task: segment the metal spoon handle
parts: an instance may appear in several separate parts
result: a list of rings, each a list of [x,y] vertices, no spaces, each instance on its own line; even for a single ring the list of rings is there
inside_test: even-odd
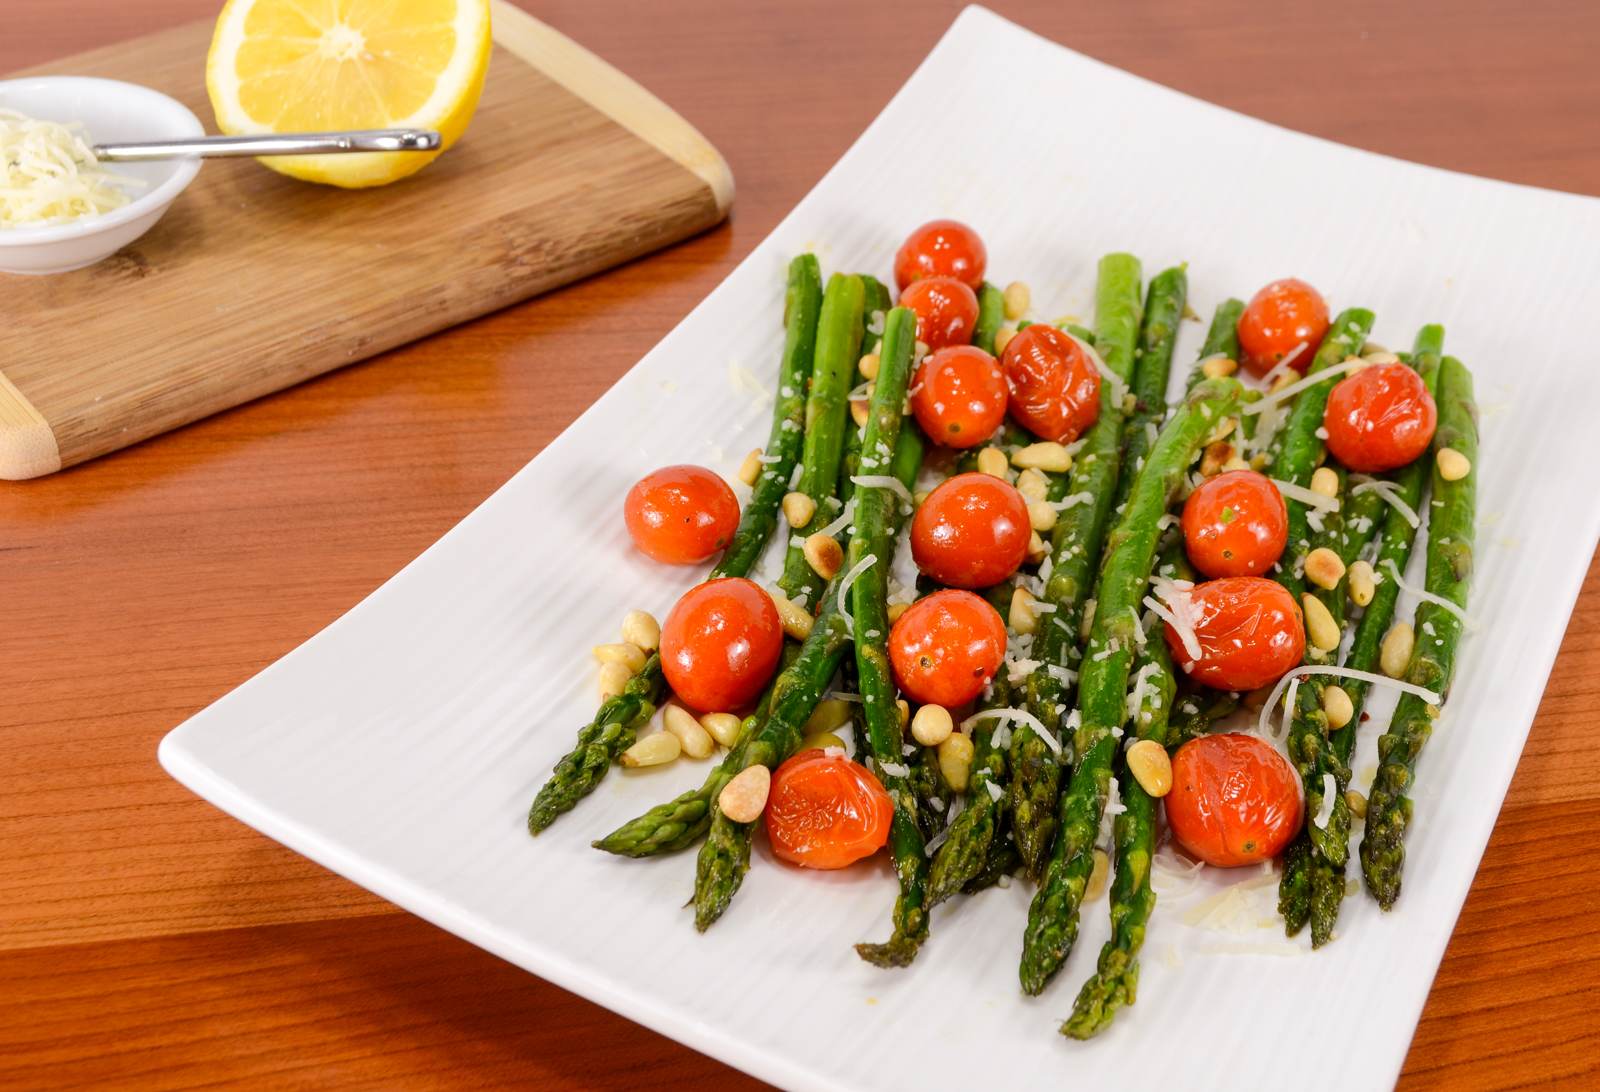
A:
[[[94,145],[93,151],[97,159],[104,161],[143,161],[190,157],[227,157],[279,155],[328,154],[355,152],[422,152],[439,150],[441,143],[440,134],[434,131],[413,129],[385,129],[318,133],[299,133],[235,136],[212,136],[186,140]]]

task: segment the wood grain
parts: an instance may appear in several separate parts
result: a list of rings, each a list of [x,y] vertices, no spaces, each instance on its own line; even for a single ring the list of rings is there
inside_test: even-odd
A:
[[[538,13],[670,101],[728,156],[741,190],[731,223],[665,252],[48,479],[0,488],[0,573],[7,603],[0,633],[0,772],[0,1085],[527,1086],[542,1088],[748,1087],[748,1080],[403,915],[192,798],[157,769],[154,746],[165,731],[319,630],[416,555],[540,449],[709,291],[843,152],[946,27],[958,5],[685,1],[648,9],[614,0],[544,0]],[[1268,120],[1382,152],[1516,181],[1600,195],[1600,148],[1592,139],[1600,82],[1589,45],[1600,38],[1600,8],[1551,0],[1368,2],[1046,4],[998,3],[1021,22],[1107,62]],[[1511,791],[1411,1048],[1403,1088],[1583,1087],[1597,1082],[1600,871],[1600,750],[1590,715],[1600,686],[1600,566],[1591,571]],[[11,0],[0,42],[2,71],[209,14],[215,0]]]

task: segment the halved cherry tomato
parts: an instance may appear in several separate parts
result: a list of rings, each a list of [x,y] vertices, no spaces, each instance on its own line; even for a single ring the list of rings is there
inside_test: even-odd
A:
[[[673,608],[662,627],[660,642],[661,666],[668,685],[683,703],[700,712],[727,712],[744,706],[760,692],[775,672],[784,642],[781,622],[772,598],[756,584],[745,578],[728,577],[708,581],[688,590]]]
[[[994,357],[974,346],[958,344],[931,353],[922,363],[913,382],[912,408],[917,420],[931,439],[946,446],[961,449],[972,447],[989,439],[1000,425],[1005,415],[1008,393],[1004,374]]]
[[[739,504],[731,487],[714,471],[696,465],[678,465],[659,468],[638,481],[627,493],[624,512],[627,529],[637,548],[653,559],[670,564],[695,564],[706,560],[729,544],[739,522]]]
[[[886,843],[893,816],[893,801],[870,770],[844,757],[815,749],[803,751],[782,763],[774,773],[764,815],[767,834],[775,855],[791,864],[818,869],[840,869],[873,854]]]
[[[1097,421],[1100,409],[1100,375],[1083,347],[1065,332],[1045,324],[1032,324],[1017,333],[1005,347],[1001,359],[1010,391],[1009,410],[1018,422],[1041,439],[1065,443],[1074,440]]]
[[[1198,661],[1192,660],[1176,630],[1168,623],[1165,627],[1165,637],[1176,662],[1195,680],[1217,689],[1245,691],[1268,685],[1302,662],[1304,651],[1304,628],[1300,607],[1280,583],[1260,577],[1249,576],[1215,579],[1198,584],[1188,593],[1190,611],[1201,654]]]
[[[1008,482],[987,474],[971,472],[949,478],[931,491],[913,518],[911,533],[912,554],[919,570],[940,583],[959,588],[987,588],[1012,576],[1025,560],[1032,531],[1025,497]]]
[[[942,218],[925,224],[913,231],[898,251],[895,260],[895,277],[898,289],[903,292],[911,283],[922,278],[938,276],[956,278],[975,291],[981,286],[986,268],[986,249],[982,240],[973,229],[957,221]]]
[[[1167,821],[1177,842],[1195,858],[1217,867],[1237,867],[1269,860],[1283,851],[1300,828],[1304,808],[1299,779],[1290,763],[1265,740],[1235,732],[1199,737],[1179,747],[1172,760],[1172,789],[1164,799]]]
[[[917,316],[917,338],[932,351],[949,346],[969,343],[978,315],[977,297],[971,288],[955,278],[942,276],[917,279],[903,291],[898,304],[911,309]]]
[[[1188,557],[1198,571],[1209,577],[1258,576],[1277,563],[1287,543],[1287,508],[1280,492],[1268,477],[1248,469],[1217,474],[1197,487],[1184,504],[1181,523]]]
[[[889,641],[891,662],[901,689],[917,704],[938,704],[951,709],[975,698],[1001,665],[1007,643],[1005,624],[996,610],[981,597],[963,590],[940,590],[914,603],[892,626]]]
[[[1328,450],[1349,469],[1366,473],[1378,473],[1407,465],[1428,449],[1437,425],[1437,406],[1419,373],[1402,363],[1370,364],[1342,379],[1330,393],[1324,416]]]
[[[1301,344],[1306,344],[1289,366],[1296,371],[1305,373],[1329,327],[1329,310],[1323,298],[1310,284],[1295,278],[1285,278],[1266,285],[1252,297],[1238,321],[1237,330],[1244,368],[1257,376],[1264,375]]]

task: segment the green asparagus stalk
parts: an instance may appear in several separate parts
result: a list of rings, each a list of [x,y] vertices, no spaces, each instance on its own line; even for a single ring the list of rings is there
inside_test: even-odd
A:
[[[981,868],[961,889],[962,893],[971,896],[998,885],[1003,885],[1020,868],[1021,860],[1007,826],[1004,823],[991,841],[986,858]]]
[[[1166,394],[1178,330],[1186,306],[1187,288],[1186,267],[1181,265],[1162,271],[1152,278],[1148,287],[1130,387],[1136,403],[1124,423],[1121,463],[1114,507],[1120,507],[1126,499],[1168,408]]]
[[[1230,298],[1219,304],[1215,311],[1195,368],[1190,373],[1187,379],[1187,388],[1191,389],[1206,377],[1199,365],[1214,357],[1226,357],[1237,362],[1240,354],[1237,332],[1237,323],[1244,310],[1244,303],[1238,299]]]
[[[991,849],[1005,816],[1005,797],[1003,793],[1006,765],[1006,751],[995,743],[995,734],[1000,722],[997,717],[981,717],[972,725],[973,762],[965,809],[951,822],[949,835],[936,853],[930,866],[928,884],[928,907],[935,906],[962,890],[983,872],[990,858]],[[980,712],[1006,707],[1011,702],[1011,686],[1003,670],[991,683],[988,696],[981,704]]]
[[[891,302],[887,288],[876,278],[863,274],[864,300],[862,331],[860,350],[861,357],[878,352],[882,336],[882,324],[891,306]],[[842,504],[848,505],[852,499],[856,488],[853,479],[858,473],[864,426],[858,426],[852,418],[844,423],[845,437],[841,456],[837,496]],[[864,379],[856,368],[852,370],[851,382],[856,383]],[[877,317],[878,333],[873,331],[875,313]]]
[[[786,291],[784,347],[779,372],[779,390],[766,452],[769,460],[743,511],[739,525],[711,578],[747,575],[774,531],[790,474],[801,455],[806,387],[816,346],[822,293],[818,261],[807,253],[790,262]],[[665,686],[658,655],[652,654],[619,694],[603,702],[592,721],[580,729],[574,748],[559,760],[529,809],[528,826],[531,835],[539,834],[597,786],[616,758],[634,742],[638,728],[652,716]]]
[[[994,356],[996,336],[1004,319],[1004,301],[1002,289],[985,280],[978,292],[979,312],[973,329],[972,344]]]

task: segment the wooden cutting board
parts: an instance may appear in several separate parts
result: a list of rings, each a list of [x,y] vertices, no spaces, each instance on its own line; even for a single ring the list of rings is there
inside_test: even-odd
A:
[[[492,5],[495,48],[482,100],[470,131],[454,148],[408,181],[368,191],[344,191],[285,179],[250,160],[211,160],[154,230],[110,260],[82,271],[46,277],[0,276],[0,478],[21,479],[45,475],[637,257],[720,222],[733,196],[732,177],[718,152],[683,119],[617,70],[517,8],[498,0]],[[68,58],[24,74],[102,75],[144,84],[176,97],[212,125],[202,72],[212,27],[207,21]]]

